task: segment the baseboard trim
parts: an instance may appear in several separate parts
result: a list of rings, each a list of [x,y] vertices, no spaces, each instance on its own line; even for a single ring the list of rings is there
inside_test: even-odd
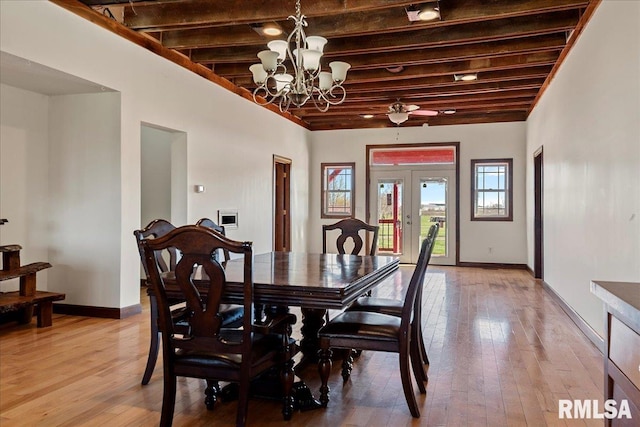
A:
[[[543,280],[539,280],[542,284],[545,290],[563,310],[583,333],[603,355],[605,352],[604,340],[565,300],[552,288],[552,287]]]
[[[525,264],[521,264],[499,263],[492,263],[470,262],[459,262],[458,265],[460,267],[487,268],[485,269],[526,269],[529,267]]]
[[[140,304],[136,304],[131,306],[120,308],[99,307],[67,304],[61,304],[53,303],[53,313],[78,316],[93,317],[101,318],[122,319],[142,312],[142,308]]]

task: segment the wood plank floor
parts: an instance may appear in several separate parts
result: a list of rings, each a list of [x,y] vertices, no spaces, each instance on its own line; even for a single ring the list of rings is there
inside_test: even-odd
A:
[[[602,421],[558,420],[558,399],[602,399],[603,369],[601,355],[546,292],[524,271],[430,266],[426,279],[424,299],[424,333],[431,363],[426,396],[417,394],[422,417],[414,420],[410,415],[403,394],[395,354],[364,352],[355,364],[350,381],[343,385],[336,362],[330,380],[331,400],[327,409],[295,413],[292,420],[286,423],[281,419],[279,402],[252,399],[249,408],[249,426],[394,426],[413,425],[436,426],[519,426],[602,425]],[[40,329],[32,325],[0,325],[0,426],[158,426],[162,397],[161,357],[148,386],[139,385],[148,349],[149,321],[147,299],[142,293],[143,313],[123,320],[54,315],[53,327]],[[179,379],[174,426],[234,425],[236,402],[221,403],[210,413],[203,405],[203,382],[192,379]],[[381,296],[401,299],[413,268],[402,266],[399,273],[385,281],[375,292]],[[308,366],[300,374],[318,396],[319,380],[315,366]]]

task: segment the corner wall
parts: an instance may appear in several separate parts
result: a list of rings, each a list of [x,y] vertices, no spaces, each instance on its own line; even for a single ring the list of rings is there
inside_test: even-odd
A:
[[[528,264],[533,267],[533,153],[543,146],[544,166],[544,280],[601,336],[603,329],[602,303],[589,290],[591,280],[633,281],[640,282],[640,2],[608,0],[601,3],[552,82],[529,117],[527,124],[527,202]]]

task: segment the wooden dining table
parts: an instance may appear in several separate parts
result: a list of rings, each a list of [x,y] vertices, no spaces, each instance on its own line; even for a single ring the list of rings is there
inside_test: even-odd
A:
[[[291,307],[301,307],[302,319],[300,350],[304,361],[317,361],[318,339],[318,330],[324,325],[326,310],[331,309],[344,309],[359,297],[366,293],[399,268],[399,258],[391,256],[365,256],[287,252],[271,252],[255,255],[253,261],[254,303],[268,307],[276,307],[287,310]],[[243,259],[233,259],[226,262],[225,273],[227,284],[224,298],[226,303],[243,304]],[[322,407],[303,381],[294,383],[295,407],[301,411]],[[168,297],[179,297],[180,294],[172,280],[172,272],[163,274],[163,278]],[[207,280],[202,280],[201,272],[197,271],[192,281],[204,298],[207,293]],[[269,396],[277,387],[267,379],[267,385],[257,386],[267,391],[254,393],[271,399],[275,396]],[[233,395],[233,391],[223,391],[228,397]]]
[[[291,252],[271,252],[254,255],[253,262],[254,303],[266,306],[291,307],[301,307],[302,316],[301,339],[300,347],[305,359],[314,360],[317,355],[318,344],[317,331],[324,325],[325,314],[328,309],[344,309],[359,297],[373,288],[382,280],[398,269],[399,258],[391,256],[363,256],[332,254],[322,254]],[[227,283],[225,302],[235,304],[243,304],[243,259],[232,259],[224,266]],[[203,296],[207,294],[206,283],[196,275],[193,282]],[[170,274],[164,278],[168,297],[179,296],[177,292],[173,296]]]

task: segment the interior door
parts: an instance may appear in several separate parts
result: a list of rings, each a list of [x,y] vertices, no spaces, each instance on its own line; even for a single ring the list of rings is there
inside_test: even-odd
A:
[[[448,170],[430,167],[421,169],[371,170],[370,204],[371,223],[380,225],[378,245],[378,253],[398,255],[401,263],[416,263],[419,254],[420,244],[427,234],[430,225],[436,222],[440,224],[440,230],[430,263],[444,265],[455,265],[456,255],[455,222],[456,218],[455,205],[455,169]]]
[[[274,251],[291,251],[291,240],[290,185],[291,161],[287,159],[274,157]]]

